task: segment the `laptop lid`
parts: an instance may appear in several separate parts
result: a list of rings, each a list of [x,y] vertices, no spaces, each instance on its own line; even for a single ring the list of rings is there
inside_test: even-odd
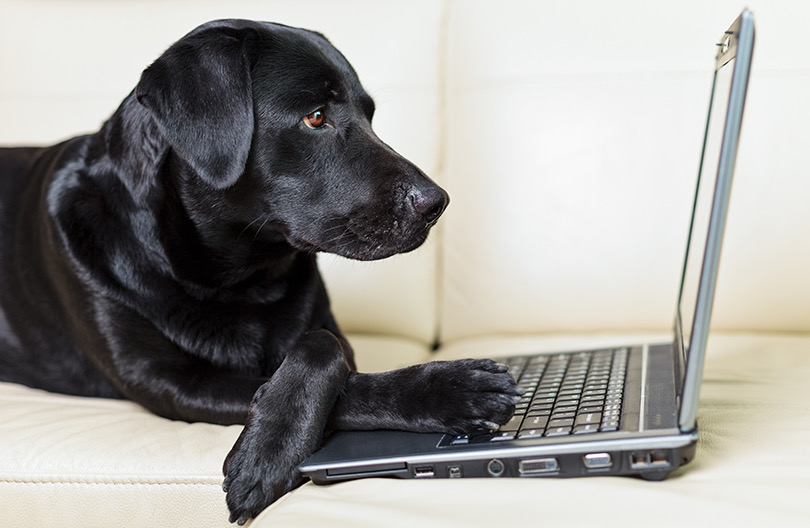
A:
[[[678,425],[682,431],[695,430],[698,398],[724,230],[741,126],[754,43],[754,25],[752,13],[746,9],[724,34],[718,44],[710,102],[691,221],[674,325],[677,371],[682,378],[681,405]]]

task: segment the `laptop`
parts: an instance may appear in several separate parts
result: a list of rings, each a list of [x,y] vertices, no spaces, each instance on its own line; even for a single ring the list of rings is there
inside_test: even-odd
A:
[[[522,477],[572,477],[606,475],[633,475],[657,481],[693,459],[698,439],[696,413],[714,293],[754,43],[754,25],[752,13],[745,9],[721,38],[717,50],[710,101],[679,295],[676,306],[672,342],[639,344],[603,349],[501,358],[526,392],[510,422],[493,432],[463,435],[413,433],[396,431],[339,431],[299,467],[301,472],[319,484],[366,477],[429,478]]]

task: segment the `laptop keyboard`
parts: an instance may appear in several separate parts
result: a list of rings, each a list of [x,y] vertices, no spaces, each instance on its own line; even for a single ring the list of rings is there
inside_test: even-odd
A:
[[[511,420],[496,431],[481,435],[460,435],[450,438],[450,445],[562,436],[614,431],[619,430],[623,396],[629,351],[626,347],[613,350],[603,350],[544,356],[525,356],[510,358],[505,361],[518,384],[525,392]]]

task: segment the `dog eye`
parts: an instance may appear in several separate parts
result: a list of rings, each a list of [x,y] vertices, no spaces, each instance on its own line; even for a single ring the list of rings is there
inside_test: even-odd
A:
[[[327,124],[325,113],[323,109],[319,109],[304,117],[303,119],[306,126],[312,129],[320,128]]]

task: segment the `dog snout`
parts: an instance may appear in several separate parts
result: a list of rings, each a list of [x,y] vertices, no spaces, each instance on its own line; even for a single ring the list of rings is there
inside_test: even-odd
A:
[[[408,196],[413,211],[424,219],[426,225],[431,226],[435,224],[448,205],[449,197],[447,193],[439,187],[434,185],[429,187],[414,187],[409,191]]]

